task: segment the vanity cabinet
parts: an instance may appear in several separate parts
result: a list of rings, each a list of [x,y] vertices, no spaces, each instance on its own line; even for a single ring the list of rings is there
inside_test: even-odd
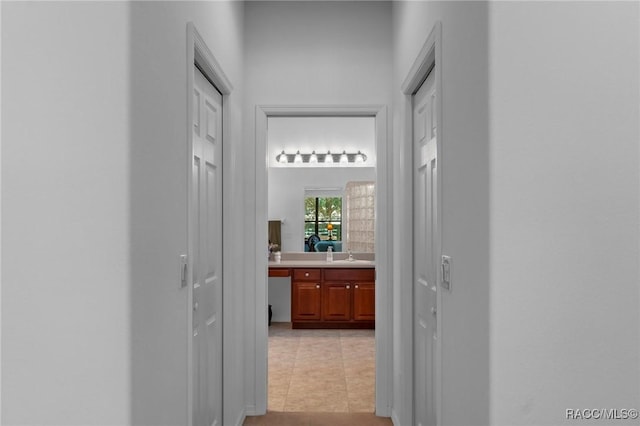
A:
[[[375,270],[371,268],[335,268],[303,269],[293,268],[292,273],[292,294],[291,315],[293,328],[375,328]]]
[[[375,282],[355,282],[353,290],[353,317],[354,321],[375,321]]]
[[[341,282],[322,282],[322,321],[349,321],[351,318],[351,302],[352,294],[350,284]]]
[[[293,269],[292,286],[292,292],[291,315],[292,322],[314,320],[316,321],[321,320],[321,269]]]

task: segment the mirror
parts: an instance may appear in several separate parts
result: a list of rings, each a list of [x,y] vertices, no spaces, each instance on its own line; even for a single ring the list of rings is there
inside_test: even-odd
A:
[[[269,248],[270,252],[274,252],[279,251],[282,245],[281,231],[282,221],[280,220],[270,220],[268,223],[268,236]]]
[[[335,251],[374,252],[375,226],[375,117],[327,117],[268,117],[268,197],[269,237],[274,243],[276,222],[280,224],[280,250],[292,252],[315,251],[326,251],[330,245]],[[296,160],[298,151],[301,157]],[[361,159],[358,153],[364,154]]]

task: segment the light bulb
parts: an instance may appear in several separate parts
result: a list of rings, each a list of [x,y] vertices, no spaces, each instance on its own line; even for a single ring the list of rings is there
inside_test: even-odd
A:
[[[364,163],[364,158],[362,153],[360,152],[362,151],[358,151],[358,152],[355,157],[355,163]]]
[[[312,152],[309,159],[309,163],[317,163],[318,161],[317,156],[315,152],[316,151],[312,151]]]
[[[298,150],[294,158],[294,163],[302,163],[302,157],[299,150]]]
[[[329,150],[325,157],[324,163],[333,163],[333,157]]]
[[[340,164],[341,162],[343,164],[348,163],[348,157],[345,150],[343,153],[340,158]]]
[[[279,163],[284,164],[286,164],[288,162],[287,157],[284,150],[283,150],[281,154],[279,156],[279,160],[278,158]]]

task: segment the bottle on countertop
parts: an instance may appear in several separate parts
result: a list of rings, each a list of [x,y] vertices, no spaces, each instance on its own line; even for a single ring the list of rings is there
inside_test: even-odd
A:
[[[330,245],[327,249],[327,256],[326,261],[329,262],[333,262],[333,247],[331,246]]]

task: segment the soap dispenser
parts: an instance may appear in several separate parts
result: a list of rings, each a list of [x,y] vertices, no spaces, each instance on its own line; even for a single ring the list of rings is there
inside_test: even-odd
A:
[[[329,262],[333,262],[333,247],[331,246],[330,245],[327,249],[327,256],[326,261]]]

